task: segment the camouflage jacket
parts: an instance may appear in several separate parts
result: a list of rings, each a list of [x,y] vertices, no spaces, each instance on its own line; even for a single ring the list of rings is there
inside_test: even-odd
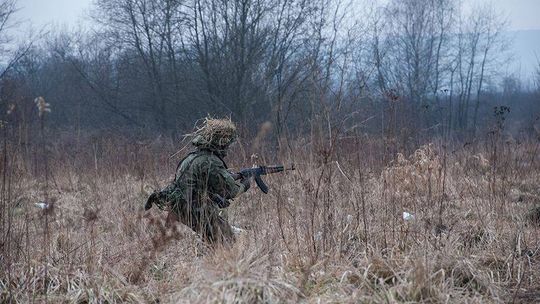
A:
[[[225,163],[221,157],[223,151],[217,151],[206,146],[200,142],[200,138],[196,138],[193,143],[198,148],[182,160],[177,169],[175,179],[170,185],[161,191],[159,207],[163,207],[164,204],[169,204],[173,207],[178,207],[178,204],[187,204],[194,207],[200,207],[209,205],[216,206],[211,197],[216,194],[227,199],[231,199],[246,191],[244,185],[238,181],[235,181],[229,172]]]

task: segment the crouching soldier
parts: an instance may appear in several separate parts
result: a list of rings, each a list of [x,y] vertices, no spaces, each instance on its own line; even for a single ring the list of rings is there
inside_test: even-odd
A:
[[[219,214],[220,209],[230,206],[229,199],[233,199],[250,188],[250,178],[242,178],[236,181],[227,168],[227,166],[223,159],[226,155],[229,147],[235,140],[237,136],[236,127],[230,119],[214,119],[206,118],[202,127],[194,130],[192,144],[195,149],[184,158],[178,165],[174,181],[163,190],[154,192],[148,199],[145,205],[145,210],[149,210],[155,203],[159,208],[171,210],[169,216],[175,218],[195,231],[206,241],[212,244],[219,244],[232,243],[235,239],[233,231],[229,223]]]

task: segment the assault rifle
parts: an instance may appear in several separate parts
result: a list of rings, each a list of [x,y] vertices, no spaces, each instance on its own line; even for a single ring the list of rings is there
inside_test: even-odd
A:
[[[262,166],[250,168],[246,168],[241,170],[237,173],[231,172],[231,174],[235,180],[246,178],[254,178],[257,185],[263,193],[267,194],[269,190],[267,185],[264,182],[260,176],[270,174],[291,170],[295,170],[294,164],[289,167],[286,167],[282,165],[277,166]],[[166,191],[170,190],[168,187],[164,190],[158,191],[154,191],[150,196],[147,201],[144,207],[145,210],[149,210],[153,204],[157,204],[161,201],[166,201],[167,197]],[[220,208],[224,208],[229,207],[230,203],[227,198],[225,198],[217,194],[211,194],[211,200],[215,202]]]
[[[238,173],[232,173],[233,178],[236,180],[244,178],[249,178],[253,177],[256,183],[259,188],[263,193],[267,194],[269,190],[267,185],[264,182],[260,176],[270,174],[291,170],[295,170],[294,164],[289,167],[283,165],[271,166],[261,166],[250,168],[241,169]]]

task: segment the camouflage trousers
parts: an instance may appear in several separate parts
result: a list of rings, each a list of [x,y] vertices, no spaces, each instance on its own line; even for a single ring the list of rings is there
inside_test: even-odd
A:
[[[197,233],[207,242],[213,245],[219,244],[224,245],[229,245],[235,242],[235,237],[231,226],[225,218],[220,215],[220,209],[210,203],[203,206],[188,206],[188,204],[183,204],[174,208],[169,213],[167,220],[168,225],[178,221],[187,226]]]

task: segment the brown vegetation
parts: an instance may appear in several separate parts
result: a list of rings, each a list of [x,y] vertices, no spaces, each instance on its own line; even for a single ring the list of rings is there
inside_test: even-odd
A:
[[[48,168],[43,168],[39,150],[28,160],[16,146],[4,146],[2,206],[2,272],[0,287],[2,301],[33,302],[47,299],[51,302],[223,302],[227,303],[326,302],[474,302],[534,302],[540,299],[539,213],[540,203],[538,142],[498,143],[498,150],[480,142],[451,149],[435,141],[410,153],[404,151],[385,167],[378,161],[380,143],[367,137],[357,138],[355,142],[338,141],[329,156],[307,144],[264,160],[270,162],[296,163],[299,170],[279,176],[268,176],[271,194],[265,195],[254,189],[234,202],[228,211],[229,221],[246,230],[232,248],[211,250],[192,231],[181,225],[170,228],[165,227],[165,214],[155,210],[145,213],[141,209],[149,190],[166,184],[172,176],[177,158],[168,159],[175,150],[175,143],[162,139],[151,141],[128,141],[109,136],[73,140],[59,139],[49,146]],[[231,166],[248,165],[249,147],[235,145]],[[44,210],[34,205],[46,196],[48,205]],[[404,219],[403,212],[409,212],[413,217]]]

